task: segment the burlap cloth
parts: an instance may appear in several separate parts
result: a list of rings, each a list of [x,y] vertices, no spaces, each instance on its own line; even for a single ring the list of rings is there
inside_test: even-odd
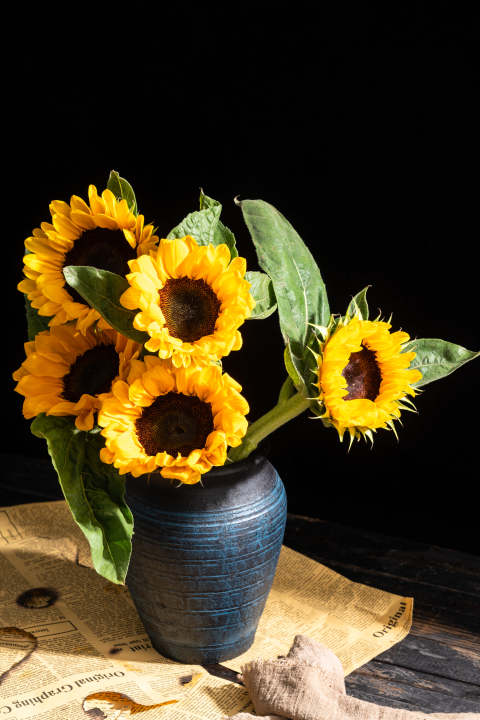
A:
[[[303,635],[297,635],[287,657],[269,661],[252,661],[242,668],[242,679],[250,693],[257,716],[246,713],[238,713],[229,720],[430,720],[434,718],[445,720],[471,720],[480,718],[480,713],[442,713],[428,714],[388,708],[347,696],[342,666],[335,654],[323,645]]]

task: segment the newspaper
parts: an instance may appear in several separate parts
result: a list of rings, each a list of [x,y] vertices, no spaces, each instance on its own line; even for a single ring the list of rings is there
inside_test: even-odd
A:
[[[121,692],[138,702],[149,706],[179,699],[195,690],[192,678],[205,675],[205,670],[199,665],[183,665],[164,658],[153,649],[126,587],[111,584],[92,569],[88,543],[73,519],[66,503],[61,501],[1,508],[0,513],[0,655],[4,660],[0,689],[0,717],[7,714],[10,720],[72,718],[86,718],[81,704],[89,694],[105,690]]]
[[[83,705],[86,711],[97,708],[104,713],[104,720],[121,720],[135,716],[136,720],[203,720],[218,720],[224,715],[230,716],[240,712],[254,713],[253,704],[245,687],[233,683],[227,680],[205,674],[193,692],[186,695],[177,702],[171,702],[160,705],[143,706],[117,694],[105,692],[87,697]]]
[[[246,653],[223,664],[238,672],[247,661],[255,659],[268,659],[287,654],[296,634],[304,634],[322,643],[335,653],[342,664],[346,676],[404,638],[408,633],[412,624],[413,599],[396,595],[351,581],[336,572],[301,554],[283,546],[272,588],[259,624],[253,645]]]
[[[112,584],[94,572],[87,540],[73,519],[65,501],[60,501],[0,508],[0,674],[0,718],[4,714],[11,720],[79,720],[92,710],[92,716],[120,719],[136,715],[146,720],[160,717],[170,720],[216,719],[242,711],[253,711],[246,688],[208,674],[201,666],[179,664],[162,657],[153,648],[126,587]],[[411,625],[413,601],[353,582],[305,556],[283,547],[275,579],[253,646],[244,655],[223,664],[236,671],[248,660],[286,654],[296,634],[302,633],[321,641],[338,655],[347,674],[406,636]]]

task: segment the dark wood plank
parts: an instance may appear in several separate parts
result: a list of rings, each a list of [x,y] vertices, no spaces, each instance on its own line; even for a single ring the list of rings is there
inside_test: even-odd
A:
[[[471,652],[476,656],[480,656],[480,614],[476,616],[453,610],[438,609],[422,606],[414,602],[413,624],[410,634],[421,638],[439,641],[453,647]]]
[[[468,683],[478,687],[480,676],[480,656],[478,652],[455,648],[443,643],[409,635],[404,640],[378,656],[376,660],[392,665],[410,669],[441,677]]]
[[[451,698],[445,699],[445,696],[440,696],[434,697],[435,693],[431,693],[423,699],[418,697],[418,702],[410,702],[408,696],[403,701],[395,698],[373,694],[366,691],[354,690],[348,694],[359,699],[381,706],[413,712],[433,713],[436,712],[466,712],[479,713],[479,705],[460,700],[450,702]]]
[[[474,703],[480,704],[480,688],[476,685],[457,681],[401,667],[388,665],[376,658],[367,664],[356,670],[345,679],[348,694],[352,694],[355,687],[363,690],[368,687],[367,692],[377,694],[372,690],[378,687],[378,693],[383,695],[387,694],[390,686],[399,686],[405,694],[414,688],[427,692],[431,692]]]
[[[5,507],[33,503],[37,503],[54,500],[63,499],[65,498],[55,498],[47,497],[42,493],[38,493],[25,492],[20,488],[14,489],[6,488],[0,484],[0,507],[7,506]]]
[[[360,567],[383,574],[457,591],[474,594],[478,598],[480,594],[480,557],[398,538],[391,537],[312,519],[289,514],[284,541],[286,545],[306,554],[312,550],[320,557],[346,565]]]
[[[50,461],[39,458],[32,458],[13,455],[2,454],[1,459],[2,468],[0,478],[0,505],[11,505],[64,499],[56,472]]]

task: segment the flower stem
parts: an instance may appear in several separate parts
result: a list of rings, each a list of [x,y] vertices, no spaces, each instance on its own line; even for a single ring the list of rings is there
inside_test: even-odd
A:
[[[300,394],[295,392],[295,395],[279,404],[251,425],[249,427],[240,446],[231,449],[228,455],[228,459],[232,462],[237,462],[246,458],[254,450],[263,439],[279,427],[303,412],[309,408],[309,401]]]
[[[286,401],[296,393],[296,389],[290,376],[287,376],[287,378],[282,386],[277,403],[279,405],[283,404]]]

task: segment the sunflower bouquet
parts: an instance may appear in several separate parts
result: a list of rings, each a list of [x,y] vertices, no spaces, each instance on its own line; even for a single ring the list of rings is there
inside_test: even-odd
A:
[[[390,332],[392,325],[379,317],[370,321],[365,288],[352,298],[344,315],[331,315],[321,273],[308,248],[287,220],[274,207],[260,200],[238,202],[264,272],[247,272],[245,260],[238,256],[234,235],[220,220],[222,205],[201,192],[199,207],[162,239],[138,211],[136,197],[129,183],[112,170],[105,191],[99,196],[94,185],[89,188],[88,203],[79,197],[50,203],[51,222],[43,222],[25,242],[24,275],[18,287],[25,297],[29,341],[25,343],[26,359],[15,373],[16,391],[24,396],[23,413],[35,435],[44,438],[74,519],[88,538],[96,571],[113,582],[124,583],[130,558],[133,518],[124,498],[126,473],[136,477],[158,473],[182,484],[196,484],[213,467],[245,459],[272,431],[308,409],[327,427],[335,428],[341,439],[370,438],[380,428],[394,431],[402,410],[415,410],[411,400],[422,386],[447,375],[480,354],[438,339],[411,339],[404,331]],[[240,328],[245,320],[266,318],[278,312],[287,374],[276,407],[251,425],[246,420],[249,408],[238,383],[222,370],[222,358],[242,347]]]

